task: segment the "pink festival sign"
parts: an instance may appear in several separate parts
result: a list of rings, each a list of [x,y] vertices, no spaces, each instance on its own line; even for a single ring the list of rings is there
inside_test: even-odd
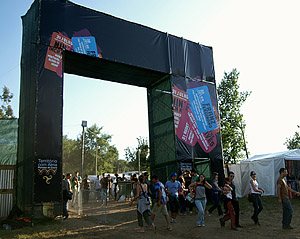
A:
[[[173,101],[174,115],[175,131],[178,138],[189,145],[194,146],[198,142],[202,149],[207,153],[211,152],[215,148],[217,144],[217,139],[215,135],[219,132],[219,127],[218,116],[216,108],[212,104],[210,98],[209,92],[206,86],[203,86],[187,90],[187,92],[179,88],[174,84],[172,88]]]

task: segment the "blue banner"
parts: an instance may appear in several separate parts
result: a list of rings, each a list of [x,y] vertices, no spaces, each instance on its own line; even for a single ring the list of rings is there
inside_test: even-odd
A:
[[[189,89],[187,91],[188,97],[190,102],[191,108],[192,111],[196,120],[196,123],[198,127],[200,133],[205,133],[205,132],[213,130],[217,128],[217,124],[216,117],[214,113],[213,107],[210,96],[207,86],[202,86],[197,88]]]

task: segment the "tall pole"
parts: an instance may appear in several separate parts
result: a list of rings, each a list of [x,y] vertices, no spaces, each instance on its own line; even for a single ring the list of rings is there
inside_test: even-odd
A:
[[[140,176],[140,147],[138,147],[138,173]]]
[[[243,128],[241,125],[241,129],[244,143],[244,147],[247,159],[249,158],[247,148],[244,134]]]
[[[97,177],[97,156],[98,146],[96,143],[96,153],[95,166],[95,174]]]
[[[83,129],[82,132],[82,148],[81,163],[81,176],[83,176],[83,172],[84,156],[84,148],[85,132],[85,128],[87,125],[87,121],[82,121],[82,124],[81,125]]]
[[[243,140],[244,148],[246,154],[247,160],[249,158],[248,151],[247,152],[247,147],[245,139],[244,131],[243,128],[244,126],[242,122],[240,122],[240,126],[238,123],[238,129],[239,127],[242,133]],[[232,120],[231,120],[229,121],[234,121]]]

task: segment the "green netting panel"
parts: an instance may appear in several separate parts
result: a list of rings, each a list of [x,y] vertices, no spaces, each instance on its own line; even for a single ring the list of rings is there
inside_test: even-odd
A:
[[[148,87],[148,101],[150,137],[150,158],[151,170],[152,174],[157,174],[162,181],[166,180],[168,176],[171,171],[177,172],[177,163],[175,143],[175,136],[174,121],[172,105],[172,96],[171,91],[170,76],[164,78],[158,83],[150,89]]]
[[[17,149],[18,129],[18,120],[16,119],[0,119],[0,165],[16,165],[17,159]]]
[[[196,158],[194,164],[196,169],[198,173],[203,173],[207,180],[209,180],[211,177],[211,172],[210,159],[196,160]]]
[[[177,172],[178,169],[177,162],[175,162],[171,163],[165,164],[158,166],[152,170],[152,175],[156,175],[158,176],[160,181],[164,183],[168,180],[170,180],[170,176],[172,172]]]

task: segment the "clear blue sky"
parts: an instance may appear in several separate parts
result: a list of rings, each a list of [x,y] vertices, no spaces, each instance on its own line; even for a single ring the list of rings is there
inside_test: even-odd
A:
[[[197,42],[213,47],[217,83],[221,80],[224,72],[236,67],[240,73],[240,80],[241,90],[251,90],[252,94],[242,109],[247,126],[245,133],[251,155],[282,151],[286,149],[283,143],[287,137],[292,136],[300,122],[300,113],[298,109],[300,78],[299,68],[300,42],[299,26],[300,18],[298,11],[300,7],[300,2],[296,0],[279,1],[275,0],[254,1],[220,0],[211,1],[203,0],[186,1],[176,0],[153,1],[131,0],[117,0],[113,1],[101,0],[75,0],[74,2],[127,20],[135,22]],[[104,132],[114,135],[112,142],[119,150],[120,158],[124,158],[124,147],[136,147],[136,137],[141,136],[148,137],[147,101],[145,89],[79,77],[71,75],[65,75],[64,96],[64,134],[68,134],[70,138],[75,138],[81,131],[80,123],[83,119],[88,121],[88,127],[94,123],[104,127]],[[1,7],[0,22],[2,29],[0,61],[0,86],[7,85],[15,95],[12,105],[16,116],[18,116],[21,42],[22,34],[21,16],[25,14],[32,2],[31,0],[1,0]]]

